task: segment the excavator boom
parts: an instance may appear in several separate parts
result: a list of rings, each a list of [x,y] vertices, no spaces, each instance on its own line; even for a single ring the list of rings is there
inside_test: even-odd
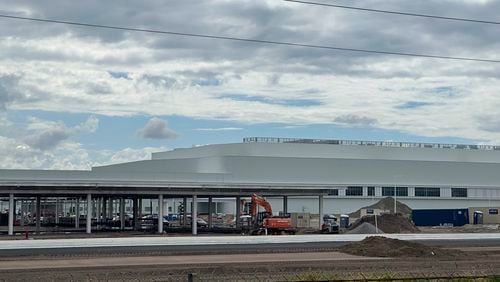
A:
[[[295,232],[292,226],[291,218],[289,217],[273,216],[273,212],[271,204],[264,198],[254,193],[251,198],[251,209],[250,213],[258,228],[251,233],[256,234],[261,234],[262,230],[269,231],[273,234],[277,234],[284,233],[294,234]],[[258,210],[258,206],[264,207],[266,215],[260,224],[257,219]]]
[[[262,206],[268,214],[270,216],[272,216],[272,208],[269,202],[264,198],[256,194],[253,194],[251,200],[251,215],[252,217],[256,217],[257,213],[257,206]]]

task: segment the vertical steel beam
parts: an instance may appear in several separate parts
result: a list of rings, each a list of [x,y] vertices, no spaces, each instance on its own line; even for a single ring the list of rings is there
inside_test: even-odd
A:
[[[25,205],[24,200],[21,199],[20,204],[20,215],[21,213],[20,222],[20,226],[23,227],[24,227],[25,208]]]
[[[284,214],[288,213],[288,196],[283,196],[283,212]]]
[[[197,235],[197,199],[197,195],[193,195],[192,198],[192,217],[191,215],[192,221],[192,235]]]
[[[41,224],[40,220],[41,212],[41,198],[40,196],[36,196],[36,202],[35,207],[36,219],[35,217],[36,225],[36,234],[40,234]]]
[[[182,222],[183,227],[186,227],[187,225],[187,197],[184,197],[183,200],[183,224]]]
[[[13,235],[14,233],[14,216],[15,212],[14,201],[14,195],[15,194],[11,193],[9,195],[9,205],[8,224],[8,235]]]
[[[108,208],[108,218],[112,220],[113,220],[114,215],[113,206],[113,198],[111,197],[109,197]]]
[[[208,227],[209,229],[213,228],[213,211],[212,207],[213,203],[213,200],[212,196],[209,196],[208,199]]]
[[[80,199],[78,196],[75,201],[75,228],[77,228],[77,230],[80,226]]]
[[[86,233],[89,234],[91,233],[92,213],[92,198],[90,193],[88,193],[87,196],[87,201],[86,226]]]
[[[163,196],[164,195],[160,194],[158,196],[158,233],[163,233]]]
[[[55,202],[55,224],[58,225],[59,223],[59,204],[58,197],[56,197]]]
[[[104,197],[102,199],[102,221],[105,226],[107,226],[107,220],[108,216],[107,209],[107,199],[108,198]]]
[[[123,230],[125,229],[125,200],[122,196],[122,198],[120,198],[120,229]]]
[[[141,196],[139,196],[138,202],[139,200],[138,209],[138,214],[139,216],[137,217],[142,217],[143,213],[143,200]]]
[[[241,198],[242,197],[238,196],[236,198],[236,205],[235,220],[236,228],[240,227],[241,224],[240,220],[241,222]]]
[[[137,196],[134,196],[133,199],[133,230],[136,231],[139,229],[139,222],[138,205],[138,200]]]

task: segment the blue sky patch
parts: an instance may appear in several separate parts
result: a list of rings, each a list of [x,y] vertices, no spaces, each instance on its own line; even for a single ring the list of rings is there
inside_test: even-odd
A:
[[[402,109],[412,109],[421,107],[425,106],[432,105],[432,103],[419,101],[410,101],[398,106],[397,107],[397,108]]]
[[[114,78],[118,79],[122,78],[126,79],[130,79],[129,74],[130,73],[124,72],[118,72],[112,71],[108,71],[109,74]]]
[[[218,86],[222,84],[222,82],[218,79],[214,78],[210,78],[206,79],[202,78],[204,79],[196,79],[192,81],[192,85],[196,86]]]
[[[241,94],[229,94],[227,95],[223,95],[218,98],[224,99],[224,98],[233,100],[237,101],[254,102],[258,102],[266,104],[277,105],[282,105],[287,106],[298,107],[319,106],[324,104],[320,101],[312,99],[271,99],[267,97],[260,96],[256,96]]]

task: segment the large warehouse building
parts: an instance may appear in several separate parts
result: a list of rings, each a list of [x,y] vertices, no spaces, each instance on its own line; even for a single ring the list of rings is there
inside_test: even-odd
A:
[[[167,209],[164,205],[174,198],[196,203],[192,209],[194,218],[198,212],[198,203],[202,200],[211,214],[214,199],[227,203],[226,196],[238,200],[256,193],[269,197],[276,211],[322,213],[348,213],[388,196],[394,196],[412,208],[455,208],[500,206],[500,147],[496,146],[336,140],[297,139],[252,137],[244,139],[244,143],[211,145],[154,153],[152,159],[106,166],[94,167],[89,171],[19,170],[0,170],[0,195],[7,204],[9,210],[15,210],[18,201],[30,200],[35,201],[35,207],[39,212],[42,199],[64,197],[77,197],[90,211],[91,216],[87,216],[87,232],[91,232],[92,218],[102,216],[112,199],[122,201],[127,200],[135,216],[143,198],[156,199],[158,213],[164,214]],[[14,214],[9,212],[9,234],[13,231]],[[123,201],[118,209],[124,214]]]

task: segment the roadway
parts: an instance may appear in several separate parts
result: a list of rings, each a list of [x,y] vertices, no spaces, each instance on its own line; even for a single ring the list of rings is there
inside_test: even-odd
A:
[[[152,253],[163,254],[197,254],[251,252],[275,252],[282,251],[289,252],[296,251],[300,252],[309,251],[330,251],[344,244],[361,240],[373,234],[344,234],[340,235],[310,235],[254,236],[171,236],[103,238],[59,239],[15,240],[0,241],[0,257],[28,256],[37,255],[84,255],[115,254],[148,254]],[[420,242],[426,244],[447,247],[491,247],[500,246],[500,234],[492,233],[457,233],[455,234],[383,234],[383,236],[390,238]]]

